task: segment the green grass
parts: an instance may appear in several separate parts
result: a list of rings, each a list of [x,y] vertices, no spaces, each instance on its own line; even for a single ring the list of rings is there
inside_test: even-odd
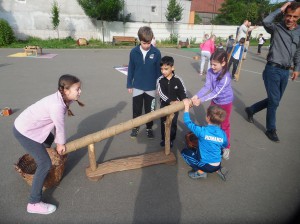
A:
[[[116,45],[112,45],[112,43],[103,43],[102,41],[94,39],[88,40],[89,44],[86,46],[78,46],[75,40],[70,37],[69,37],[62,39],[53,39],[43,40],[39,38],[35,37],[29,37],[28,39],[24,40],[17,40],[11,44],[9,45],[4,46],[0,46],[0,48],[23,48],[26,46],[39,46],[43,48],[52,49],[50,48],[57,49],[72,49],[76,48],[81,49],[102,48],[133,48],[135,44],[131,43],[117,43]],[[172,48],[178,47],[177,46],[177,44],[173,43],[170,40],[169,42],[165,41],[166,42],[157,42],[157,47]]]
[[[112,44],[108,43],[103,43],[102,41],[98,40],[92,39],[88,41],[90,43],[86,46],[78,46],[75,40],[69,37],[68,38],[60,39],[53,39],[43,40],[39,38],[31,37],[30,37],[26,40],[18,40],[11,44],[6,46],[1,46],[7,48],[24,48],[24,47],[29,45],[34,46],[39,46],[43,48],[53,48],[57,49],[62,48],[71,48],[78,48],[82,49],[87,48],[87,49],[94,48],[120,48],[130,46],[132,48],[133,44],[130,45],[125,43],[121,45],[119,45],[113,46]]]
[[[85,46],[78,46],[75,40],[70,37],[69,37],[62,39],[53,39],[43,40],[39,38],[34,37],[30,37],[26,40],[17,40],[11,44],[6,46],[0,46],[0,47],[5,48],[24,48],[24,47],[29,45],[34,46],[34,45],[39,46],[43,48],[66,49],[76,48],[80,49],[103,48],[131,48],[135,46],[131,43],[121,43],[114,45],[110,43],[103,43],[102,41],[94,39],[89,40],[89,45]],[[176,48],[177,44],[170,41],[166,41],[157,42],[157,47],[160,48]],[[191,48],[187,48],[183,47],[182,49],[190,51],[198,52],[199,50],[199,45],[198,43],[196,44],[191,44]],[[258,43],[257,39],[251,39],[250,42],[250,46],[256,46],[259,44]],[[268,40],[267,40],[264,45],[268,46],[270,41]]]

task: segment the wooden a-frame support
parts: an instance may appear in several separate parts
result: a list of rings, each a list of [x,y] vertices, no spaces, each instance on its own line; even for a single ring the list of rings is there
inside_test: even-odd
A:
[[[75,140],[66,144],[66,150],[65,154],[69,153],[83,147],[88,146],[88,153],[89,157],[90,165],[86,170],[86,174],[89,179],[95,181],[99,180],[106,174],[122,171],[140,168],[153,165],[162,164],[162,163],[169,164],[176,164],[176,158],[174,154],[170,150],[170,130],[173,117],[175,112],[182,110],[184,107],[183,101],[157,110],[139,117],[103,130],[86,136]],[[124,132],[153,120],[157,119],[164,116],[168,116],[165,123],[165,147],[164,151],[162,151],[124,158],[107,161],[97,165],[96,159],[94,143],[98,142],[121,133]]]

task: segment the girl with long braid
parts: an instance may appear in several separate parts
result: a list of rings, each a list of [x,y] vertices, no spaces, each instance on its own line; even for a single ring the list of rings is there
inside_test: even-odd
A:
[[[56,144],[56,150],[61,156],[66,150],[66,139],[64,123],[64,118],[67,111],[69,116],[73,116],[73,114],[69,107],[73,101],[77,101],[80,106],[84,106],[82,103],[78,101],[81,93],[81,81],[76,77],[68,74],[60,76],[58,83],[58,90],[57,92],[38,101],[23,111],[15,120],[13,131],[16,138],[22,146],[34,159],[37,165],[37,168],[33,179],[31,191],[27,208],[27,213],[48,214],[53,213],[56,209],[55,205],[42,202],[42,190],[45,179],[52,165],[50,157],[45,148],[50,148],[54,140]]]

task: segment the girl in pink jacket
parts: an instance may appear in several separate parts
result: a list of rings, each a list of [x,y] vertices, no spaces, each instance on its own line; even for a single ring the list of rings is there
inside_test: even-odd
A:
[[[37,165],[37,167],[32,184],[31,192],[27,206],[27,213],[48,214],[53,213],[56,209],[55,205],[44,203],[42,201],[42,190],[45,179],[52,165],[52,163],[46,148],[50,148],[54,140],[56,144],[56,149],[59,154],[63,154],[66,149],[65,145],[66,141],[64,122],[64,118],[67,111],[69,116],[74,116],[69,107],[73,101],[77,101],[80,106],[85,106],[78,101],[81,93],[81,82],[77,77],[70,75],[62,75],[59,80],[57,92],[42,99],[25,109],[15,120],[13,129],[14,135],[27,152],[33,157]],[[54,134],[52,134],[51,130],[54,130]]]
[[[215,41],[216,37],[215,35],[211,35],[211,37],[207,40],[201,44],[200,43],[201,54],[200,71],[199,75],[202,76],[203,74],[204,67],[206,59],[208,61],[207,70],[210,68],[210,59],[211,55],[215,52],[216,47],[215,46]]]

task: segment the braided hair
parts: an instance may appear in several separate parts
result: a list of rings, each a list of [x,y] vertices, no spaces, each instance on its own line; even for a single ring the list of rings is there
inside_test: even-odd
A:
[[[67,109],[68,113],[68,116],[74,116],[73,112],[71,111],[69,107],[69,103],[67,99],[64,91],[65,89],[69,89],[73,84],[80,82],[80,79],[72,75],[67,74],[60,76],[58,83],[58,89],[61,94],[65,104],[66,104]],[[84,105],[84,104],[77,100],[76,100],[79,105],[83,107]]]

